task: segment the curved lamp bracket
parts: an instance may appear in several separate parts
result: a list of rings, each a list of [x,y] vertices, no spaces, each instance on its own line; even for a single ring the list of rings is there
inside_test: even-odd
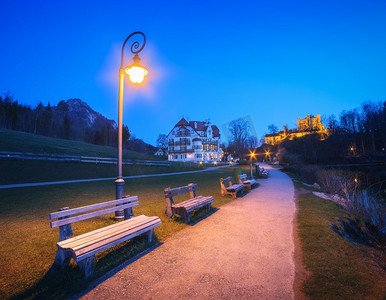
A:
[[[144,47],[146,43],[146,38],[143,32],[138,31],[129,35],[125,40],[122,46],[121,55],[121,70],[123,67],[124,49],[125,46],[129,39],[135,35],[139,35],[138,34],[143,36],[143,42],[142,46],[140,46],[140,42],[137,41],[133,42],[130,48],[131,52],[136,55],[143,50]]]

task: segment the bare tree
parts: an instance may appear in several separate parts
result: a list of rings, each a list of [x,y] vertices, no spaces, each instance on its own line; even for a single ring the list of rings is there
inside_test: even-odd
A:
[[[250,149],[254,149],[258,147],[258,141],[257,137],[253,136],[248,136],[246,140],[246,146]]]
[[[273,124],[272,124],[268,126],[268,129],[271,134],[277,133],[278,132],[278,128]]]
[[[168,140],[166,135],[164,134],[159,134],[159,135],[156,141],[156,146],[162,149],[162,150],[166,150],[168,146]]]
[[[240,158],[242,157],[245,151],[247,138],[250,136],[250,128],[248,122],[244,119],[240,118],[235,120],[234,120],[229,123],[229,130],[231,137],[231,144],[233,145],[234,151],[236,156]]]

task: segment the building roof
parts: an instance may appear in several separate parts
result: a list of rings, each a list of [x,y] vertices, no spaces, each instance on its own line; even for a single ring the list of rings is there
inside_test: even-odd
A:
[[[213,137],[220,137],[219,128],[215,125],[211,125],[213,134]]]
[[[209,126],[206,126],[205,122],[199,121],[191,121],[190,120],[189,125],[197,131],[206,131],[208,127]],[[220,135],[218,127],[215,125],[211,125],[212,130],[213,134],[213,137],[220,137]]]
[[[191,121],[190,120],[189,125],[197,131],[206,131],[206,127],[204,122],[200,121]],[[195,126],[196,125],[198,126]]]
[[[191,125],[184,119],[186,118],[182,118],[175,126],[181,126],[186,125],[184,126]]]
[[[208,127],[207,125],[206,127],[206,122],[200,121],[189,121],[189,122],[184,118],[183,118],[172,128],[174,129],[175,127],[188,126],[192,127],[196,132],[201,131],[206,131]],[[220,137],[220,135],[219,128],[215,125],[210,125],[212,129],[213,138],[214,137]],[[167,135],[168,137],[172,131]]]

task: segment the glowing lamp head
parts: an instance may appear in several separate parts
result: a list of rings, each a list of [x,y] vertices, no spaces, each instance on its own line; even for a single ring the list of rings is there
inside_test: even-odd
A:
[[[134,63],[126,68],[125,71],[129,76],[130,81],[135,84],[139,84],[143,82],[145,77],[148,73],[148,70],[140,64],[140,60],[141,60],[137,54],[133,57],[133,59]]]

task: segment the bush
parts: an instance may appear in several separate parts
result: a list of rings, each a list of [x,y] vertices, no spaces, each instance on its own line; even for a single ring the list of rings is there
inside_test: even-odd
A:
[[[355,239],[364,241],[368,244],[384,246],[386,241],[386,206],[380,195],[365,189],[361,189],[360,182],[356,173],[348,171],[338,170],[330,169],[332,170],[320,170],[316,173],[317,181],[325,192],[339,196],[339,203],[348,211],[349,215],[347,220],[338,220],[339,226],[334,228],[344,236],[350,236]]]
[[[306,165],[300,163],[284,168],[300,176],[308,183],[312,184],[316,182],[321,186],[322,190],[334,196],[337,202],[343,206],[348,211],[348,217],[344,220],[342,219],[338,220],[338,225],[333,225],[333,229],[344,237],[358,241],[362,241],[370,245],[375,245],[386,246],[386,204],[379,193],[374,193],[369,190],[362,189],[358,178],[358,174],[354,172],[335,169],[326,169],[313,165]]]
[[[278,159],[281,164],[286,164],[297,165],[302,164],[300,156],[297,154],[292,153],[288,152],[285,148],[282,147],[278,149],[277,154]]]
[[[311,165],[295,164],[297,165],[292,165],[284,168],[284,170],[287,170],[296,174],[303,178],[307,183],[312,184],[316,182],[317,182],[317,175],[321,168],[315,165]]]

